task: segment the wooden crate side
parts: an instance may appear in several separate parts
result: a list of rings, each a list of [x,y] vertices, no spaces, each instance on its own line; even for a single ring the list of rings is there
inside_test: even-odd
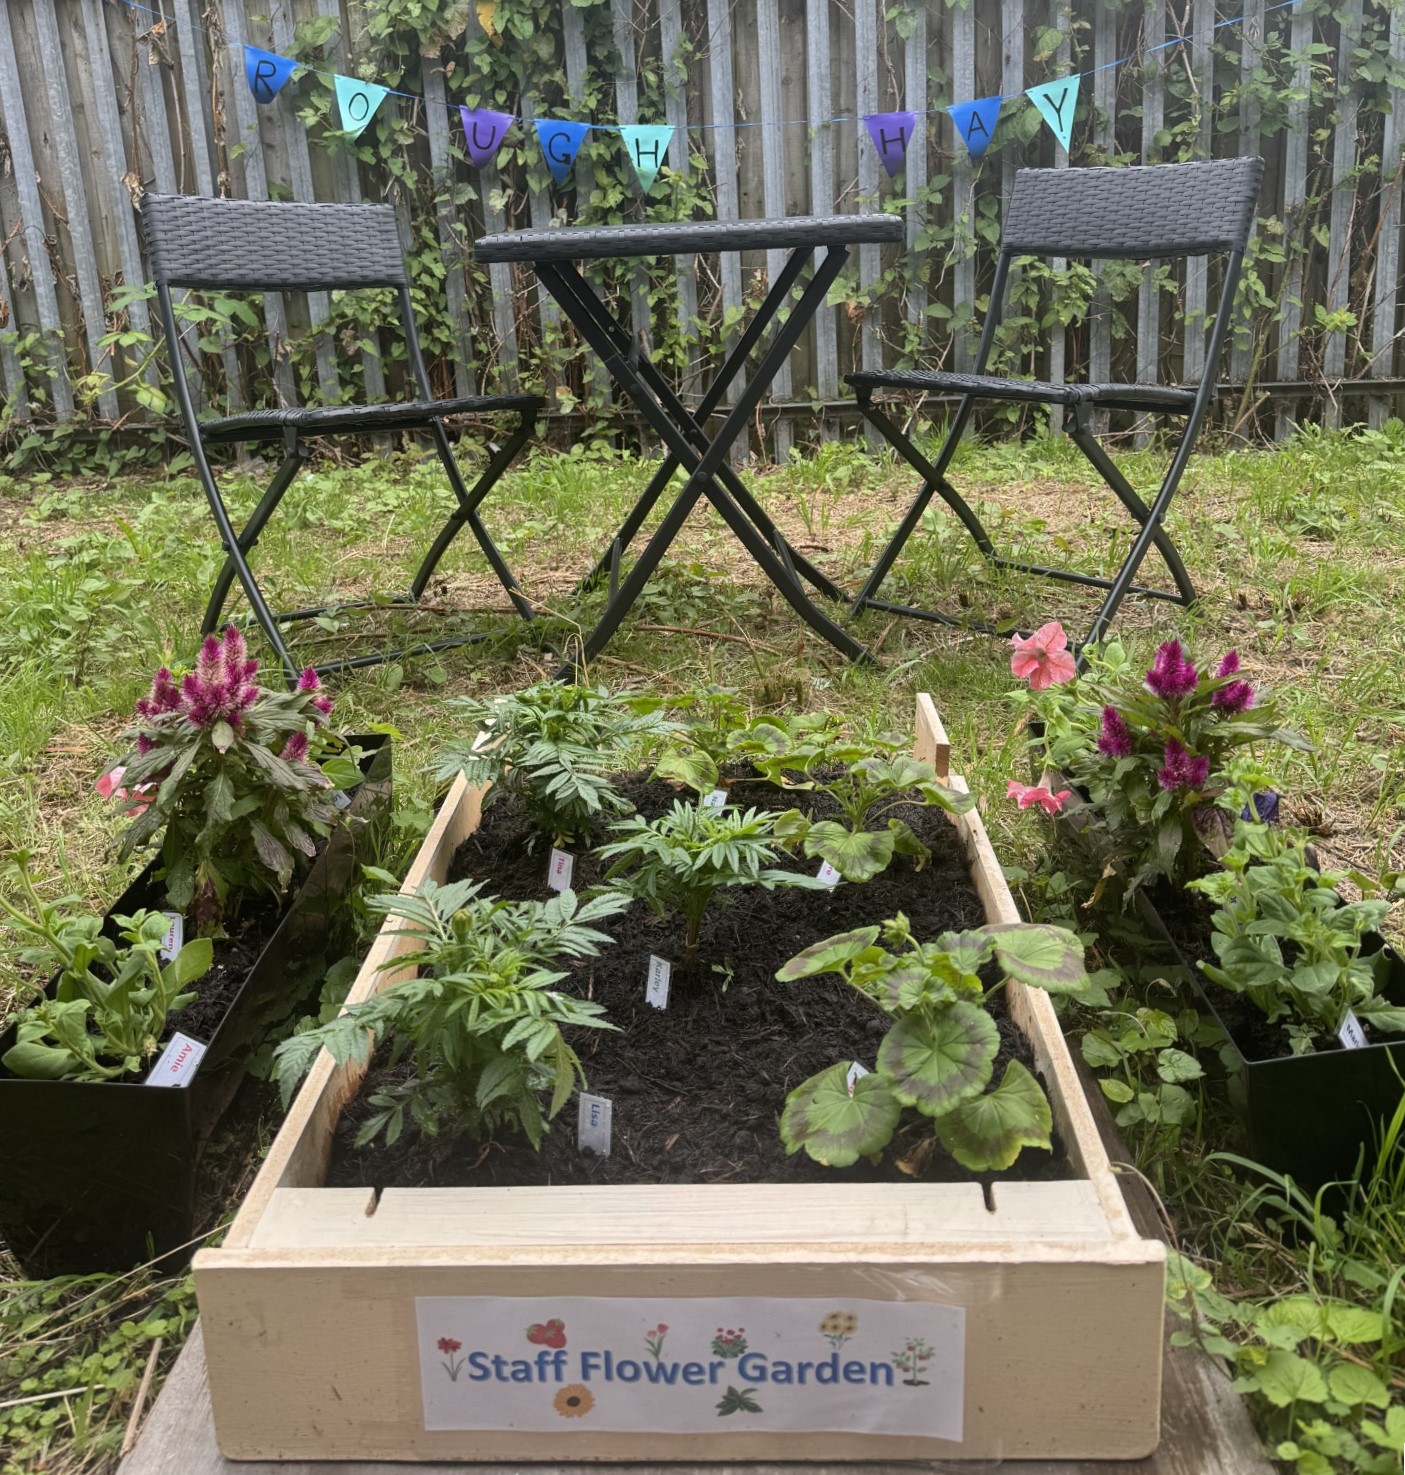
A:
[[[327,1251],[322,1263],[267,1264],[255,1270],[209,1264],[200,1280],[213,1409],[223,1453],[233,1459],[606,1460],[851,1460],[939,1458],[1141,1458],[1158,1438],[1163,1269],[1158,1259],[1124,1257],[1111,1259],[1104,1245],[1081,1257],[1075,1247],[1018,1257],[992,1251],[902,1262],[856,1263],[852,1246],[840,1247],[838,1258],[690,1263],[664,1267],[631,1264],[626,1250],[592,1268],[586,1293],[606,1297],[748,1296],[829,1299],[926,1300],[967,1307],[963,1440],[959,1443],[923,1438],[833,1433],[665,1435],[598,1432],[427,1431],[423,1428],[415,1320],[417,1296],[555,1297],[582,1293],[580,1268],[547,1264],[480,1265],[444,1250],[442,1264],[347,1264],[341,1252]]]

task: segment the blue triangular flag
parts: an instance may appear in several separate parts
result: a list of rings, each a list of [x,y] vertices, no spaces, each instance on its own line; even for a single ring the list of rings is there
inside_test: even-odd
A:
[[[647,125],[620,125],[619,130],[642,190],[646,193],[652,188],[663,162],[674,131],[673,126]]]
[[[294,60],[245,44],[244,51],[247,82],[255,99],[260,104],[270,103],[285,84],[299,64]]]
[[[563,120],[536,120],[535,124],[541,147],[553,180],[559,186],[565,182],[575,158],[591,125],[586,123]]]
[[[980,158],[986,151],[992,141],[1003,97],[998,95],[968,102],[951,104],[946,109],[972,158]]]
[[[1069,149],[1072,128],[1081,75],[1075,74],[1027,89],[1026,94],[1035,105],[1065,151]]]
[[[353,137],[358,137],[370,122],[389,89],[376,84],[337,74],[334,77],[335,90],[341,118],[342,129]]]
[[[863,120],[867,127],[879,157],[890,177],[895,177],[904,164],[906,149],[915,129],[915,113],[905,111],[863,115]]]

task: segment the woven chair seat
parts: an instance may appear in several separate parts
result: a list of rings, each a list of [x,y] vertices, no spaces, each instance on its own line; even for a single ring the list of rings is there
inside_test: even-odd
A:
[[[1154,385],[1118,383],[1094,384],[1058,384],[1035,380],[1019,380],[985,375],[907,370],[857,372],[845,376],[847,384],[859,390],[888,389],[922,393],[970,395],[979,398],[1065,405],[1091,404],[1111,408],[1154,409],[1187,414],[1195,402],[1195,391]]]
[[[258,410],[198,423],[202,439],[207,443],[280,438],[286,427],[305,435],[360,433],[371,434],[426,425],[449,416],[515,411],[535,411],[544,405],[542,397],[526,394],[471,397],[377,405],[354,405],[327,407],[292,407]]]
[[[766,220],[724,221],[719,220],[507,231],[481,237],[473,245],[477,262],[549,262],[694,254],[711,252],[895,243],[903,239],[905,226],[901,216],[883,213],[816,217],[792,217]]]

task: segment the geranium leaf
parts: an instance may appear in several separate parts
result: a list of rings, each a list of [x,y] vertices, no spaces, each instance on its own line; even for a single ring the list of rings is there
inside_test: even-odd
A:
[[[1052,1118],[1049,1104],[1038,1082],[1021,1062],[1011,1061],[998,1088],[962,1103],[936,1121],[936,1131],[946,1150],[968,1169],[979,1172],[1003,1170],[1013,1164],[1024,1146],[1049,1147]]]
[[[894,855],[895,837],[891,830],[851,832],[835,821],[821,821],[810,826],[804,845],[805,855],[827,861],[848,881],[856,883],[866,882],[883,871]]]
[[[990,1078],[992,1065],[999,1048],[999,1033],[994,1021],[980,1007],[963,1001],[948,1005],[928,1020],[916,1015],[898,1020],[885,1037],[878,1051],[878,1067],[888,1078],[899,1101],[935,1116],[947,1112],[958,1103],[983,1090]]]
[[[989,925],[981,931],[994,938],[996,958],[1008,977],[1028,986],[1041,988],[1051,993],[1070,994],[1086,989],[1088,982],[1084,961],[1084,951],[1074,934],[1063,928],[1039,924],[1009,923]]]
[[[666,751],[659,759],[654,772],[655,777],[680,782],[700,794],[707,794],[717,787],[719,776],[717,764],[709,754],[699,749],[684,751]]]
[[[875,925],[835,935],[814,944],[789,960],[774,975],[778,981],[787,982],[839,970],[843,963],[852,960],[877,942],[879,927]]]
[[[851,1096],[848,1083],[849,1064],[840,1062],[815,1075],[791,1092],[783,1110],[780,1126],[781,1136],[790,1154],[803,1147],[811,1158],[827,1166],[841,1167],[853,1164],[860,1157],[879,1152],[888,1142],[902,1110],[881,1074],[873,1073],[855,1079]]]

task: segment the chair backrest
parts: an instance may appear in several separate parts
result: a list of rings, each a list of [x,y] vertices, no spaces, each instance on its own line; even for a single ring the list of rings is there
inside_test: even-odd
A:
[[[1238,158],[1148,166],[1018,170],[1003,225],[1001,247],[1003,253],[1078,258],[1165,258],[1244,250],[1253,223],[1264,164],[1259,158]]]
[[[328,290],[380,286],[404,287],[407,279],[397,219],[392,206],[241,201],[148,193],[142,197],[140,211],[154,281],[159,285],[280,291]]]

